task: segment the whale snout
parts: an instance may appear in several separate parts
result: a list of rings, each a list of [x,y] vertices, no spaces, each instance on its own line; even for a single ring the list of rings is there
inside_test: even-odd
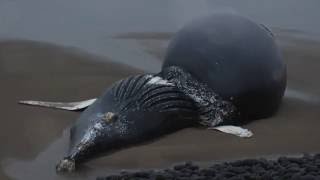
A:
[[[193,120],[181,118],[181,113],[171,112],[139,111],[134,110],[119,113],[110,112],[102,113],[95,113],[95,116],[88,116],[91,121],[89,125],[84,128],[79,123],[75,126],[72,134],[75,141],[73,141],[68,156],[59,162],[56,167],[56,170],[60,172],[68,172],[75,171],[79,165],[84,163],[90,160],[101,156],[106,155],[121,149],[144,142],[150,141],[162,135],[176,131],[184,127],[188,127],[194,123]],[[183,120],[176,122],[171,119],[179,118]]]
[[[58,163],[56,167],[56,171],[61,172],[71,172],[76,170],[78,164],[80,164],[89,160],[111,152],[114,150],[118,149],[127,143],[133,137],[130,131],[132,128],[132,123],[127,121],[127,117],[119,116],[118,114],[111,112],[107,112],[95,119],[85,131],[82,136],[74,145],[70,150],[68,156],[63,159]]]
[[[75,165],[75,161],[71,159],[67,158],[63,158],[65,159],[60,160],[58,164],[56,166],[56,171],[59,172],[71,172],[75,171],[76,167]]]

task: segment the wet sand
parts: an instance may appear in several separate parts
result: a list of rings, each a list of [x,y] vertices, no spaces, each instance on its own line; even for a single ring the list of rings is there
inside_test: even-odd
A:
[[[22,160],[32,160],[48,147],[54,140],[60,137],[64,129],[73,122],[79,114],[74,112],[66,112],[18,105],[17,101],[21,99],[36,99],[66,101],[72,100],[79,100],[98,96],[108,85],[114,81],[132,74],[141,73],[141,71],[122,65],[115,63],[101,63],[100,57],[94,56],[73,48],[57,46],[52,44],[29,41],[13,40],[15,41],[0,41],[0,71],[1,93],[0,97],[1,101],[1,123],[0,138],[2,143],[0,153],[0,157],[2,165],[0,179],[4,179],[3,167],[5,167],[4,159],[11,158]],[[104,61],[109,61],[105,57]],[[25,172],[22,167],[21,172]]]
[[[139,70],[115,63],[105,58],[91,55],[74,48],[32,41],[13,40],[0,42],[0,51],[1,107],[0,112],[2,116],[0,130],[2,146],[0,153],[1,168],[0,173],[0,179],[85,179],[103,175],[123,169],[160,168],[188,160],[203,162],[214,161],[220,161],[250,157],[260,157],[320,152],[319,136],[320,116],[320,85],[318,81],[320,65],[320,43],[306,39],[296,38],[295,34],[277,32],[277,37],[288,66],[288,92],[279,111],[274,117],[253,122],[245,126],[254,132],[254,138],[244,139],[210,130],[191,128],[169,135],[151,143],[123,150],[107,156],[89,162],[81,172],[67,176],[56,175],[54,168],[55,163],[64,155],[68,142],[68,131],[64,131],[78,118],[79,113],[18,105],[16,101],[24,99],[60,101],[70,101],[86,99],[98,96],[107,87],[113,82],[128,75],[142,73]],[[146,45],[145,51],[160,60],[171,35],[158,37],[159,33],[147,34],[136,34],[132,37],[128,34],[119,38],[125,39],[129,38]]]

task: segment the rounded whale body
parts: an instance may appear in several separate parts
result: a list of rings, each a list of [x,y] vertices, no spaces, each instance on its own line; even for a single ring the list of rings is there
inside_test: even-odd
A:
[[[163,68],[171,66],[178,66],[184,68],[200,81],[204,82],[218,94],[227,100],[231,100],[235,104],[239,111],[242,120],[250,120],[268,117],[277,111],[286,87],[286,67],[279,49],[275,42],[273,35],[265,26],[256,23],[244,17],[233,14],[217,13],[210,16],[198,19],[188,24],[179,31],[170,42],[164,61]]]

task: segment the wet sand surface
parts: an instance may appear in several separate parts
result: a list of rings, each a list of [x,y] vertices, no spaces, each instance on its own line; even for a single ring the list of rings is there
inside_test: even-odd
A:
[[[320,152],[319,138],[320,116],[320,86],[318,82],[320,63],[320,43],[306,38],[302,39],[287,32],[279,32],[275,30],[286,61],[288,66],[288,90],[280,110],[274,117],[253,122],[245,126],[254,132],[254,138],[244,139],[210,130],[192,128],[183,130],[147,144],[123,150],[107,156],[89,162],[80,172],[66,176],[56,175],[54,168],[56,162],[64,155],[68,142],[68,127],[79,117],[79,112],[69,112],[28,106],[18,105],[17,101],[23,99],[62,101],[72,101],[86,99],[98,96],[101,92],[113,82],[128,75],[141,73],[142,71],[112,62],[107,59],[103,61],[99,57],[82,52],[76,49],[32,41],[20,41],[16,40],[0,42],[1,86],[1,135],[2,148],[0,152],[1,168],[0,178],[29,179],[85,179],[103,175],[123,169],[160,168],[184,161],[189,160],[204,162],[237,159],[248,157],[263,157],[291,154],[311,153]],[[153,51],[145,51],[158,58],[172,34],[168,33],[167,37],[159,38],[159,33],[141,33],[143,34],[127,35],[120,38],[129,38],[141,43],[153,44],[155,46],[146,46]]]
[[[271,1],[259,8],[255,8],[256,2],[248,0],[249,4],[234,2],[230,4],[222,1],[212,1],[172,0],[159,3],[141,0],[124,4],[117,1],[109,1],[112,6],[103,6],[94,1],[77,3],[64,1],[5,1],[0,1],[0,71],[1,95],[0,112],[1,116],[0,137],[1,142],[0,155],[0,179],[90,179],[123,169],[160,168],[188,160],[203,162],[214,161],[221,161],[251,157],[266,157],[282,155],[320,152],[319,140],[320,136],[320,86],[318,79],[320,75],[320,43],[319,39],[320,25],[313,20],[317,11],[317,3],[295,1],[298,8],[286,9],[288,3]],[[288,90],[278,113],[273,117],[253,122],[245,126],[254,132],[254,138],[243,139],[214,131],[192,128],[183,130],[147,144],[123,150],[90,162],[79,172],[66,176],[56,175],[54,168],[56,162],[63,157],[68,145],[68,128],[78,117],[79,113],[19,105],[16,101],[25,99],[59,101],[73,101],[86,99],[98,96],[113,82],[129,75],[145,72],[156,72],[160,67],[169,40],[184,23],[195,17],[209,13],[214,10],[233,12],[239,12],[263,23],[277,27],[273,29],[288,66]],[[43,12],[33,11],[36,5]],[[148,7],[141,10],[141,5]],[[275,15],[270,17],[270,11]]]
[[[2,145],[0,153],[2,167],[5,167],[5,158],[11,158],[26,159],[32,160],[48,147],[54,140],[60,137],[64,129],[74,121],[77,117],[79,113],[55,111],[41,108],[35,108],[17,105],[18,99],[37,99],[67,101],[84,99],[97,96],[111,83],[123,77],[141,72],[130,67],[113,63],[100,63],[98,59],[101,58],[71,48],[55,46],[51,44],[32,41],[16,41],[4,41],[0,42],[0,58],[1,100],[1,123],[2,121],[0,137]],[[22,173],[29,173],[22,168]],[[39,168],[36,172],[42,172]],[[4,176],[2,171],[0,172]]]

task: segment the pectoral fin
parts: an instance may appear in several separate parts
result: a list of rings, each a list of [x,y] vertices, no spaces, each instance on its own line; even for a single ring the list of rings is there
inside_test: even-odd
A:
[[[36,106],[52,108],[61,109],[65,110],[74,111],[81,110],[86,108],[92,104],[96,101],[95,97],[94,99],[84,100],[85,101],[71,102],[56,102],[38,101],[27,100],[23,101],[19,101],[19,104],[22,104]]]
[[[212,129],[220,131],[226,133],[235,135],[239,137],[248,138],[252,136],[253,136],[253,134],[250,130],[242,128],[238,126],[224,125],[225,126],[221,126],[211,127],[207,129]]]

